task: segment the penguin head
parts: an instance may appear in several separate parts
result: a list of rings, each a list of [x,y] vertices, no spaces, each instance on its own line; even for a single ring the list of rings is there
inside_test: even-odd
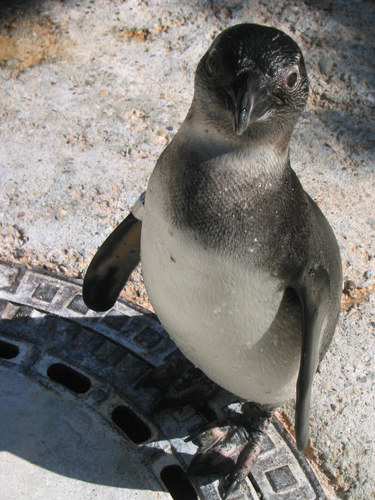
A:
[[[288,35],[277,29],[253,24],[241,24],[229,28],[220,33],[198,64],[195,80],[195,91],[192,110],[193,114],[198,114],[199,118],[212,127],[219,133],[245,142],[252,138],[271,137],[278,134],[290,136],[294,126],[306,104],[308,95],[308,79],[302,53],[298,46]]]

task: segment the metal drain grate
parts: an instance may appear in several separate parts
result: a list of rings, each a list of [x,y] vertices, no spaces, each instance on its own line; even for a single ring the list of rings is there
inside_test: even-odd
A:
[[[65,473],[67,465],[34,458],[19,450],[16,436],[1,438],[7,441],[2,448],[38,464],[44,469],[86,481],[95,489],[116,487],[116,493],[110,492],[107,497],[102,489],[100,498],[133,498],[130,491],[142,489],[141,498],[159,498],[169,494],[176,500],[199,498],[206,499],[219,499],[219,479],[215,476],[187,479],[184,472],[196,450],[194,443],[183,441],[189,432],[203,421],[204,417],[188,407],[178,412],[161,412],[153,415],[150,409],[156,393],[153,389],[136,388],[136,384],[148,369],[180,354],[153,314],[129,303],[118,301],[112,310],[103,315],[88,310],[81,299],[81,286],[79,282],[5,263],[0,263],[0,365],[3,383],[7,385],[8,398],[2,398],[0,409],[8,419],[7,425],[2,417],[0,426],[9,426],[10,405],[12,384],[25,387],[29,384],[39,395],[27,403],[40,410],[43,400],[48,414],[47,398],[53,397],[65,405],[64,422],[74,418],[69,424],[77,435],[77,440],[96,443],[98,434],[108,436],[107,443],[114,442],[114,449],[120,444],[118,462],[123,460],[136,470],[137,481],[121,478],[115,478],[113,470],[109,471],[106,467],[113,457],[106,462],[100,453],[90,455],[88,469],[96,461],[102,473],[92,478],[81,464]],[[319,483],[304,457],[298,452],[289,434],[275,418],[271,424],[260,455],[248,480],[229,498],[244,499],[326,499]],[[78,410],[89,416],[94,422],[83,436],[79,429],[84,417],[75,414]],[[64,462],[63,435],[54,460]],[[218,399],[214,408],[216,414],[222,415],[224,402]],[[57,429],[61,411],[52,420]],[[81,491],[80,498],[90,498],[94,496]],[[28,408],[24,407],[22,412],[31,415]],[[0,435],[7,436],[7,428]],[[15,408],[13,415],[18,419]],[[33,498],[31,489],[28,497]]]

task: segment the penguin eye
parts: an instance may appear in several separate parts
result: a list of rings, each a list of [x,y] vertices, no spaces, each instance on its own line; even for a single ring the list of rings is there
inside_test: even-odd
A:
[[[211,77],[215,76],[220,72],[221,66],[221,62],[218,55],[216,51],[209,55],[206,65],[208,75]]]
[[[284,82],[285,87],[289,89],[290,90],[292,90],[296,88],[301,78],[297,67],[294,67],[288,74],[285,79]]]

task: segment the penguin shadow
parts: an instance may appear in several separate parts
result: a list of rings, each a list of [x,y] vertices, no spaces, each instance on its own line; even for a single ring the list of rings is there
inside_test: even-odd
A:
[[[97,485],[134,490],[148,490],[150,486],[135,470],[144,468],[144,478],[150,475],[149,467],[156,478],[151,489],[163,491],[162,483],[175,500],[198,498],[196,491],[185,472],[195,453],[193,447],[183,444],[190,432],[206,422],[212,415],[199,414],[190,407],[175,411],[165,410],[154,411],[153,404],[159,393],[156,389],[142,387],[141,380],[153,368],[143,358],[97,333],[105,318],[76,317],[72,320],[48,314],[35,318],[35,309],[22,305],[12,319],[0,318],[0,449],[42,469],[45,473],[49,471],[64,477]],[[124,328],[124,317],[115,315],[108,318],[111,329],[124,332],[124,336],[133,334]],[[130,322],[141,330],[150,326],[146,316],[140,314],[132,317]],[[154,444],[165,441],[182,443],[177,457],[170,450]],[[212,477],[202,477],[196,485],[212,482]],[[6,310],[6,301],[0,301],[0,312]],[[158,348],[149,344],[146,348],[158,354]],[[173,352],[171,359],[175,360],[183,354]]]

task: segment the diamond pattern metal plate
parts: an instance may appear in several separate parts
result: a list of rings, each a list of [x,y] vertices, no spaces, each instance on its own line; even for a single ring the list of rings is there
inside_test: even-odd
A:
[[[153,414],[151,404],[156,394],[154,390],[137,387],[137,383],[146,371],[177,355],[176,348],[154,315],[133,304],[120,300],[105,314],[88,310],[81,298],[81,282],[3,262],[0,266],[0,365],[9,370],[15,370],[24,377],[61,396],[96,413],[132,448],[137,460],[154,478],[153,490],[158,490],[159,497],[170,494],[176,500],[183,497],[175,486],[168,486],[167,471],[181,471],[181,485],[185,484],[184,473],[196,450],[196,445],[184,440],[191,430],[204,421],[204,417],[190,408],[172,412],[165,411]],[[317,479],[305,458],[296,448],[293,439],[275,417],[270,426],[260,455],[247,481],[231,495],[230,499],[326,499],[325,495]],[[192,489],[192,498],[220,499],[220,479],[216,476],[189,478],[189,485]],[[125,419],[131,426],[130,431],[123,427],[120,421]],[[220,416],[220,401],[217,401],[216,413]]]

